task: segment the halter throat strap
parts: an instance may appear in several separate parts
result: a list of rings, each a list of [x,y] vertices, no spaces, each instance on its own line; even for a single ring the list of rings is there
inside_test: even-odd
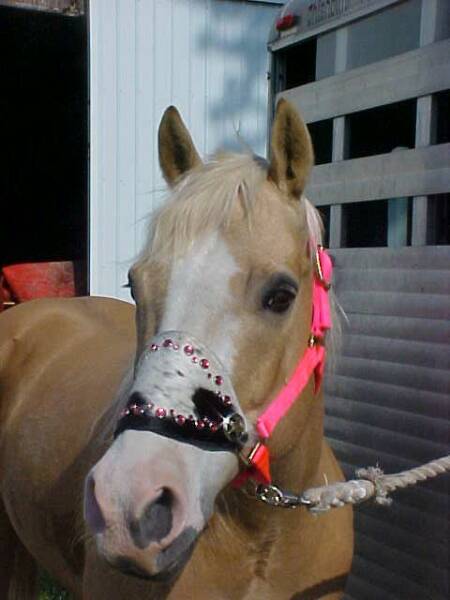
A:
[[[258,418],[256,424],[256,430],[260,441],[248,451],[241,453],[241,457],[247,465],[247,469],[242,472],[234,481],[234,487],[241,487],[249,478],[260,483],[266,484],[271,483],[269,451],[266,444],[280,420],[284,417],[306,386],[310,379],[314,374],[314,390],[316,394],[321,385],[325,363],[325,357],[326,353],[324,343],[326,333],[332,326],[328,291],[329,291],[332,273],[332,266],[331,259],[322,246],[318,246],[315,255],[316,266],[313,283],[312,302],[312,321],[310,334],[307,347],[290,379],[283,387]]]

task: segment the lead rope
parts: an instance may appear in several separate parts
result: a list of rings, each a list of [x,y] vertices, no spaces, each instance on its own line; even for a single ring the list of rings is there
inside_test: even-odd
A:
[[[431,478],[450,470],[450,455],[430,462],[418,467],[395,474],[386,475],[379,467],[370,467],[356,470],[357,479],[309,489],[298,495],[285,491],[270,483],[269,456],[267,446],[259,441],[244,462],[252,468],[242,473],[234,482],[237,487],[247,484],[243,491],[268,505],[289,508],[304,506],[312,513],[322,513],[347,504],[355,505],[374,498],[375,503],[382,505],[390,505],[392,501],[388,494],[399,488],[403,488]],[[315,253],[316,273],[314,278],[312,332],[309,346],[291,379],[258,419],[256,428],[260,438],[264,440],[269,438],[280,419],[284,417],[311,375],[315,372],[315,385],[319,388],[325,357],[324,349],[317,346],[331,326],[331,319],[327,293],[331,285],[332,265],[330,257],[322,246],[318,246]],[[319,357],[309,356],[314,349],[321,352]],[[255,473],[258,480],[266,483],[255,483]],[[304,362],[306,357],[307,369]]]
[[[282,490],[274,485],[260,485],[253,491],[257,499],[269,505],[287,508],[296,508],[304,505],[310,512],[318,514],[349,504],[356,505],[374,498],[375,503],[382,505],[391,505],[392,499],[387,495],[399,488],[404,488],[440,475],[450,470],[450,455],[449,455],[415,468],[394,474],[385,475],[381,469],[377,467],[360,468],[356,472],[357,479],[308,489],[299,496]]]

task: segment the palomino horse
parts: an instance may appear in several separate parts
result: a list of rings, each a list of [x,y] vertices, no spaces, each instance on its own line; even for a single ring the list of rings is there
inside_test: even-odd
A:
[[[352,557],[352,512],[348,507],[316,518],[303,508],[287,510],[262,504],[236,484],[236,475],[249,472],[238,457],[255,437],[256,417],[286,385],[310,345],[316,246],[320,241],[320,219],[302,193],[314,159],[308,131],[293,107],[283,100],[278,105],[273,127],[270,164],[252,155],[222,155],[203,165],[175,108],[167,109],[159,130],[160,165],[173,193],[154,218],[146,247],[130,271],[130,283],[137,308],[116,300],[95,298],[37,301],[15,307],[0,316],[0,598],[35,598],[36,563],[45,568],[77,598],[103,600],[143,598],[204,600],[341,598]],[[323,437],[323,402],[312,375],[287,414],[281,419],[266,442],[270,451],[273,482],[293,491],[341,479],[342,473]],[[258,472],[253,462],[255,479],[267,477],[267,452]]]

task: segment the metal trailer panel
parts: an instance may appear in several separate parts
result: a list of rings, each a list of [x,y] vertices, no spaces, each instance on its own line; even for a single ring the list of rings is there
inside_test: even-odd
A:
[[[448,454],[450,438],[450,338],[449,310],[450,246],[425,247],[340,249],[331,251],[335,263],[334,288],[348,319],[344,327],[341,349],[325,382],[326,414],[326,434],[348,476],[353,476],[355,467],[377,464],[387,472],[396,472]],[[347,599],[396,598],[445,600],[449,593],[448,538],[449,474],[393,495],[394,503],[390,509],[366,504],[355,509],[356,555],[347,589]]]
[[[356,467],[379,464],[386,472],[396,472],[448,454],[450,438],[450,310],[449,295],[450,246],[428,246],[438,225],[432,212],[439,202],[447,203],[450,186],[450,144],[436,143],[437,93],[450,88],[448,61],[450,28],[448,0],[403,1],[358,20],[337,23],[336,19],[315,29],[284,37],[272,44],[273,97],[289,82],[284,68],[295,69],[294,44],[316,35],[315,81],[280,93],[297,104],[309,123],[332,118],[332,163],[316,166],[306,194],[316,205],[329,206],[330,245],[336,262],[335,289],[350,321],[344,328],[341,353],[332,359],[325,385],[326,412],[325,431],[348,477],[352,477]],[[448,542],[449,475],[394,494],[394,504],[389,509],[366,504],[355,509],[356,553],[345,599],[443,599],[449,597]],[[417,98],[414,148],[347,160],[351,113]],[[346,219],[350,204],[388,198],[387,244],[406,246],[408,239],[393,236],[396,220],[390,218],[390,208],[406,206],[406,197],[411,197],[411,247],[340,249],[348,240],[349,227],[359,225]],[[407,229],[408,214],[403,210],[403,234]],[[289,61],[282,58],[289,49]]]
[[[450,46],[450,38],[429,45],[360,67],[298,87],[280,92],[279,96],[285,97],[296,105],[308,123],[348,114],[395,102],[427,95],[450,87],[450,70],[449,66]]]
[[[332,205],[381,199],[447,193],[450,188],[450,143],[447,143],[360,158],[315,166],[306,192],[313,199],[315,205]]]

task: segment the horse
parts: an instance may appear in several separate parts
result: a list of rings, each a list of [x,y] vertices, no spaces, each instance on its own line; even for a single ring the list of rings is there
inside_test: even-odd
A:
[[[255,498],[253,480],[295,491],[343,479],[342,472],[323,435],[323,399],[315,375],[310,372],[300,393],[266,440],[254,433],[259,416],[291,378],[296,366],[311,345],[311,319],[318,244],[322,243],[319,214],[303,193],[314,159],[309,131],[294,106],[281,99],[277,106],[272,129],[270,163],[250,153],[217,155],[203,163],[176,108],[168,107],[159,126],[160,166],[171,191],[167,200],[153,217],[145,247],[128,273],[135,305],[109,298],[40,299],[16,306],[0,316],[0,598],[35,598],[37,565],[45,569],[77,599],[305,600],[342,598],[353,550],[352,510],[347,507],[316,517],[303,508],[288,510],[260,502]],[[251,458],[262,449],[264,455],[260,466]],[[240,459],[251,442],[253,455]]]

